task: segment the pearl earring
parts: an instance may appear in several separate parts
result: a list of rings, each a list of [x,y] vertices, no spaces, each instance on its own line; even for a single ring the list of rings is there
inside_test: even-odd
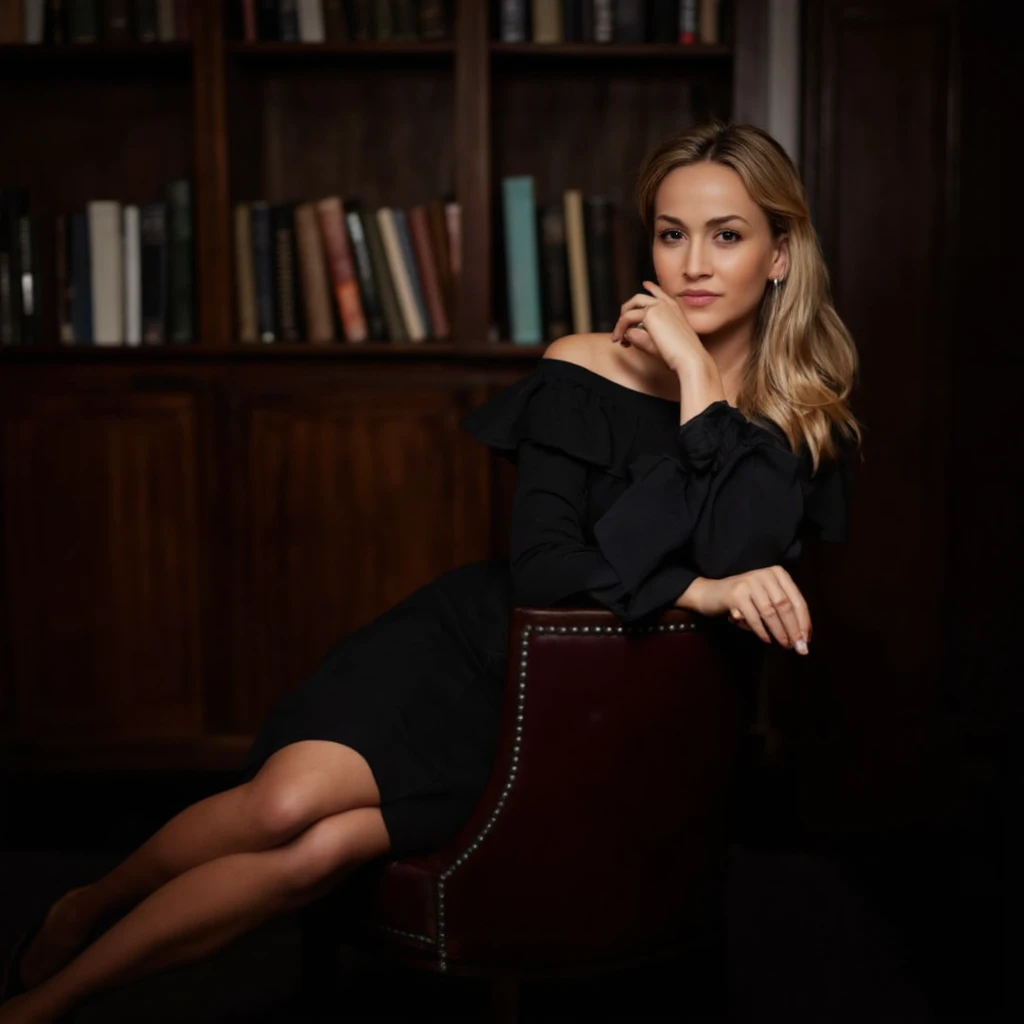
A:
[[[779,278],[773,278],[772,283],[775,289],[779,287],[781,282]]]

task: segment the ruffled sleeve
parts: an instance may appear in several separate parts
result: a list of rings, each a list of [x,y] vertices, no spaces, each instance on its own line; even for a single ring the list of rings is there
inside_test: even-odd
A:
[[[558,372],[549,361],[542,360],[530,375],[514,383],[465,417],[461,425],[477,439],[514,463],[518,462],[520,444],[529,442],[557,450],[588,463],[604,468],[611,466],[622,446],[614,434],[610,422],[601,405],[600,397],[577,381]]]
[[[636,620],[673,603],[696,578],[696,573],[677,559],[667,559],[642,576],[631,573],[627,585],[598,548],[585,539],[589,466],[597,466],[616,475],[625,475],[630,441],[615,430],[599,395],[566,372],[564,367],[541,362],[533,374],[508,388],[464,419],[463,426],[475,437],[519,465],[510,529],[510,564],[515,602],[519,605],[540,607],[597,602],[626,620]]]
[[[626,583],[649,572],[668,558],[680,558],[704,577],[718,579],[797,558],[803,536],[814,535],[830,540],[844,540],[847,496],[845,467],[837,464],[824,465],[812,479],[808,452],[793,453],[781,433],[752,423],[725,401],[714,402],[680,428],[675,455],[644,456],[631,464],[629,488],[595,525],[595,536],[604,555]]]

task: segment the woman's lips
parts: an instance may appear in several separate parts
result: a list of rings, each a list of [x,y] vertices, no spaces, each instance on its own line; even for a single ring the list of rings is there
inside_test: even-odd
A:
[[[720,296],[713,294],[683,294],[681,297],[683,302],[689,306],[699,307],[707,305]]]

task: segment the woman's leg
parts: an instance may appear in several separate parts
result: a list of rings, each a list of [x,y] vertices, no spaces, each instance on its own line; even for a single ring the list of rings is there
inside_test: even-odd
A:
[[[289,841],[315,821],[353,808],[380,805],[380,795],[367,761],[353,749],[330,741],[301,741],[274,752],[251,781],[195,803],[173,818],[119,865],[96,882],[68,893],[52,906],[44,925],[22,959],[21,972],[25,985],[34,986],[61,967],[98,931],[166,882],[196,866],[230,854],[271,849]]]
[[[293,910],[327,893],[350,869],[388,852],[389,839],[379,807],[364,807],[325,817],[283,846],[258,852],[229,854],[185,871],[152,893],[51,978],[0,1008],[0,1024],[55,1020],[92,995],[152,973],[208,955],[270,917]]]

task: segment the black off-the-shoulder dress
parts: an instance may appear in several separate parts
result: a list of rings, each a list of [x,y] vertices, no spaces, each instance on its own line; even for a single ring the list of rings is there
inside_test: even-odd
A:
[[[625,620],[638,620],[672,604],[697,575],[716,578],[795,559],[806,536],[838,541],[845,539],[850,473],[847,461],[824,464],[812,480],[808,453],[794,454],[775,424],[756,425],[722,400],[679,427],[679,403],[641,393],[567,361],[543,358],[532,373],[468,416],[463,425],[473,436],[515,462],[518,472],[508,556],[453,569],[415,592],[368,625],[342,638],[315,672],[281,700],[254,741],[243,768],[243,779],[251,778],[272,752],[304,739],[330,740],[350,746],[364,755],[377,780],[393,857],[434,848],[450,838],[471,813],[487,782],[496,745],[510,612],[514,605],[607,607]]]

